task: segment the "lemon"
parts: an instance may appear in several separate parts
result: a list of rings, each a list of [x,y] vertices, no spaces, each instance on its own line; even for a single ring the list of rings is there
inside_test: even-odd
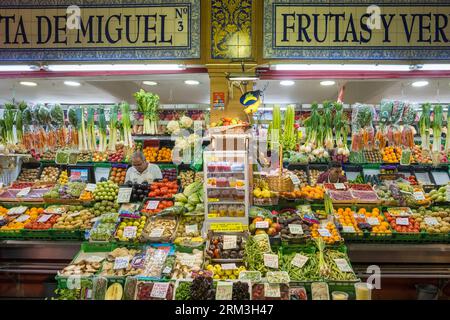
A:
[[[226,270],[225,273],[228,277],[229,276],[233,274],[233,271],[231,270]]]
[[[127,226],[133,226],[133,222],[129,222],[128,221]]]
[[[213,276],[213,279],[219,280],[220,278],[220,276],[216,274],[216,275]]]
[[[120,239],[121,238],[123,234],[123,230],[119,230],[117,231],[117,235]]]
[[[140,225],[139,222],[137,222],[137,221],[132,224],[135,226],[139,226]]]
[[[231,280],[235,280],[236,278],[236,276],[234,275],[230,275],[229,278]]]
[[[237,269],[233,271],[233,274],[236,276],[238,276],[241,271],[238,269]]]

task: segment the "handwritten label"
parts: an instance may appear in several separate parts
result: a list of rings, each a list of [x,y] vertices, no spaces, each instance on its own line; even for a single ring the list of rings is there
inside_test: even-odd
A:
[[[367,221],[371,226],[376,226],[380,224],[379,219],[376,217],[369,217],[368,216]]]
[[[150,238],[158,238],[162,236],[164,232],[164,228],[157,228],[153,229],[150,233]]]
[[[182,265],[192,268],[195,264],[196,258],[195,256],[188,255],[184,255],[180,257],[180,261]]]
[[[162,283],[158,282],[154,283],[153,282],[152,292],[151,290],[150,296],[154,298],[158,298],[165,299],[169,288],[170,283],[166,282]]]
[[[88,183],[85,188],[85,191],[92,192],[94,192],[96,188],[96,184],[90,183]]]
[[[299,268],[301,268],[305,265],[309,258],[306,256],[300,254],[296,254],[293,259],[292,258],[291,264]]]
[[[21,207],[14,207],[8,210],[7,214],[10,215],[14,215],[21,214],[25,213],[28,208],[23,206],[19,206]]]
[[[37,221],[37,222],[42,223],[44,223],[48,221],[52,216],[52,214],[44,214],[42,215],[41,215]]]
[[[15,195],[18,197],[24,197],[30,193],[31,189],[31,187],[26,187],[28,188],[21,189],[21,191],[20,191]]]
[[[424,220],[425,223],[430,226],[434,226],[439,225],[439,224],[438,220],[434,217],[425,217]]]
[[[132,192],[132,188],[119,188],[117,200],[118,203],[129,203],[131,196]]]
[[[354,227],[352,226],[343,226],[343,232],[346,233],[354,233],[356,232]]]
[[[221,264],[222,271],[223,270],[233,270],[237,269],[237,267],[235,263],[229,263],[225,264]]]
[[[330,237],[331,235],[331,234],[328,229],[324,228],[320,228],[322,229],[318,229],[318,234],[319,232],[320,236],[325,237]]]
[[[282,297],[281,296],[281,294],[280,285],[278,284],[264,283],[264,293],[265,297],[276,298]]]
[[[75,212],[67,215],[69,216],[67,217],[75,217],[81,214],[79,213],[81,212]]]
[[[265,229],[269,228],[269,224],[268,221],[257,221],[255,225],[256,229]]]
[[[137,227],[135,226],[125,226],[123,232],[123,237],[130,239],[131,238],[135,238],[137,233]]]
[[[160,202],[161,201],[148,201],[147,204],[146,209],[149,210],[153,210],[157,208]]]
[[[185,230],[186,234],[194,234],[198,233],[198,226],[197,224],[193,224],[191,225],[187,225],[185,226]]]
[[[277,269],[278,269],[278,255],[274,254],[264,254],[264,265],[270,268]]]
[[[123,269],[127,268],[129,265],[130,257],[128,256],[124,256],[122,257],[116,257],[114,262],[114,266],[113,268],[114,270]]]
[[[171,266],[167,266],[163,269],[162,273],[165,274],[170,274],[172,270],[172,267]]]
[[[413,193],[413,196],[416,201],[421,201],[425,200],[425,196],[423,192],[421,191],[417,191]]]
[[[235,249],[237,246],[237,236],[235,235],[224,235],[223,238],[223,248],[224,250]]]
[[[28,220],[30,216],[25,214],[23,214],[21,215],[15,219],[15,222],[23,222]]]
[[[231,300],[232,298],[233,284],[230,282],[219,281],[217,285],[216,292],[216,300]]]
[[[302,225],[298,224],[290,224],[288,225],[290,233],[293,234],[300,234],[300,235],[304,233],[302,227]]]
[[[294,185],[299,185],[300,183],[300,179],[295,174],[291,173],[289,176],[291,180]]]
[[[257,282],[261,281],[261,272],[257,271],[243,271],[239,273],[239,280],[248,280],[250,281]]]
[[[399,225],[408,226],[409,224],[409,219],[407,218],[396,218],[396,224]]]
[[[334,186],[335,189],[338,190],[345,190],[346,188],[344,184],[342,183],[335,183]]]
[[[334,260],[338,268],[341,272],[352,272],[352,270],[346,259],[338,258]]]

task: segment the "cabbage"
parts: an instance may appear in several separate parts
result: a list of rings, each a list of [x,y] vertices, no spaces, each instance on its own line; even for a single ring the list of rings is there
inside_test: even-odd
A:
[[[196,210],[200,211],[204,211],[205,209],[204,204],[202,203],[198,203],[200,204],[197,204],[195,210],[198,211]]]
[[[188,203],[194,205],[199,204],[200,202],[200,200],[197,193],[195,193],[191,195],[188,198]]]
[[[182,116],[179,121],[182,128],[186,128],[187,129],[191,127],[193,123],[193,121],[190,117],[184,116]]]
[[[186,204],[183,202],[175,202],[174,205],[175,206],[177,207],[178,206],[182,207]]]
[[[176,202],[184,203],[188,202],[188,198],[182,193],[178,193],[180,194],[176,194],[175,193],[174,198]]]
[[[191,212],[194,211],[195,207],[194,206],[190,204],[186,204],[184,207],[189,211],[187,212]]]
[[[185,188],[184,192],[183,192],[186,197],[188,197],[195,193],[197,193],[202,187],[203,189],[203,185],[201,182],[197,181],[189,185]]]

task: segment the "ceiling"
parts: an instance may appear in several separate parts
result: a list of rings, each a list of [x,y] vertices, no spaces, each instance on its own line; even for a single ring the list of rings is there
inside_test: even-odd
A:
[[[134,102],[133,93],[141,88],[159,95],[162,104],[208,104],[210,87],[208,74],[197,74],[156,75],[148,76],[125,76],[85,78],[21,79],[0,79],[0,104],[11,101],[14,97],[15,101],[26,101],[32,103],[92,104],[99,103],[114,103],[122,101]],[[264,102],[269,104],[276,103],[303,103],[307,104],[329,100],[336,100],[340,87],[345,84],[344,102],[350,104],[358,102],[362,103],[377,104],[383,99],[397,99],[413,102],[450,103],[450,79],[441,79],[437,80],[429,80],[429,85],[425,87],[415,88],[411,86],[411,80],[338,80],[335,85],[326,87],[319,84],[320,80],[296,80],[294,86],[287,87],[281,86],[278,80],[257,81],[256,88],[265,89],[264,96]],[[63,80],[76,80],[83,84],[79,87],[70,87],[63,84]],[[33,81],[39,84],[35,87],[25,87],[18,83],[24,80]],[[184,81],[190,79],[199,80],[200,84],[196,86],[185,85]],[[141,83],[145,80],[150,80],[158,82],[158,86],[146,86]]]

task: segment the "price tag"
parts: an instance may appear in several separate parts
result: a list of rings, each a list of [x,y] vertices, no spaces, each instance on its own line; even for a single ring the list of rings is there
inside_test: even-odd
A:
[[[346,259],[338,258],[334,260],[338,268],[341,272],[352,272],[352,270]]]
[[[118,203],[129,203],[132,191],[132,188],[128,188],[129,187],[125,188],[119,188],[117,200]]]
[[[414,192],[413,195],[416,201],[421,201],[425,200],[425,196],[423,192],[421,191],[416,191],[418,192]]]
[[[345,184],[341,183],[335,183],[334,186],[335,189],[338,190],[344,190],[346,189]]]
[[[306,256],[300,254],[296,254],[293,259],[292,258],[291,264],[299,268],[301,268],[305,265],[309,258]]]
[[[85,188],[85,191],[92,192],[94,192],[96,188],[96,184],[90,183],[88,183]]]
[[[216,300],[232,300],[233,284],[230,282],[219,281],[217,285],[216,292]]]
[[[439,225],[439,224],[438,220],[434,217],[425,217],[424,220],[425,223],[430,226],[434,226]]]
[[[81,214],[79,213],[81,212],[75,212],[67,215],[69,216],[67,217],[75,217]]]
[[[153,229],[150,233],[150,238],[158,238],[162,236],[164,232],[164,228],[157,228]]]
[[[28,188],[21,189],[21,191],[20,191],[15,195],[18,197],[24,197],[30,193],[31,189],[31,187],[26,187]]]
[[[123,232],[123,237],[130,239],[131,238],[135,238],[137,233],[137,227],[135,226],[125,226]]]
[[[114,265],[113,269],[115,270],[120,269],[124,269],[128,267],[129,266],[129,262],[130,258],[129,256],[122,256],[124,257],[119,257],[115,258]]]
[[[269,228],[269,224],[268,221],[258,221],[257,223],[256,221],[255,227],[256,225],[256,229],[265,229]]]
[[[15,219],[15,222],[23,222],[28,220],[30,216],[25,214],[23,214],[21,215]]]
[[[290,233],[293,234],[302,234],[304,233],[301,225],[299,224],[290,224],[288,225]]]
[[[354,227],[352,226],[343,226],[343,232],[346,233],[354,233],[356,232]]]
[[[281,294],[280,285],[278,284],[264,283],[264,293],[265,297],[276,298],[282,297],[281,296]]]
[[[157,208],[159,204],[160,201],[148,201],[147,204],[146,209],[149,210],[153,210]]]
[[[270,268],[277,269],[278,269],[278,255],[274,254],[264,254],[264,265]]]
[[[449,202],[450,202],[450,185],[449,183],[446,187],[446,201]]]
[[[237,246],[237,236],[235,235],[224,235],[223,238],[223,249],[226,250],[231,249],[235,249]]]
[[[41,215],[37,221],[37,222],[42,223],[44,223],[48,221],[52,216],[52,214],[44,214],[42,215]]]
[[[172,267],[171,266],[167,266],[163,269],[162,273],[165,274],[170,274],[172,270]]]
[[[221,264],[222,271],[223,270],[233,270],[237,269],[237,267],[235,263],[229,263],[225,264]]]
[[[153,283],[152,292],[151,290],[150,296],[154,298],[158,298],[165,299],[169,288],[170,283],[166,282],[162,283],[158,282],[154,282],[156,283]]]
[[[192,268],[194,266],[196,258],[193,256],[187,255],[189,256],[181,256],[180,259],[182,265]]]
[[[318,229],[318,234],[319,232],[320,236],[325,237],[330,237],[331,235],[331,234],[328,229],[324,228],[320,228],[322,229]]]
[[[396,223],[397,225],[401,225],[408,226],[409,224],[409,219],[407,218],[396,218]]]
[[[369,217],[368,216],[367,221],[371,226],[376,226],[380,224],[379,219],[376,217]]]
[[[198,233],[198,226],[197,224],[193,224],[191,225],[187,225],[185,226],[185,230],[186,234],[194,234]]]
[[[299,185],[300,183],[300,179],[294,174],[292,173],[289,175],[291,180],[294,185]]]

